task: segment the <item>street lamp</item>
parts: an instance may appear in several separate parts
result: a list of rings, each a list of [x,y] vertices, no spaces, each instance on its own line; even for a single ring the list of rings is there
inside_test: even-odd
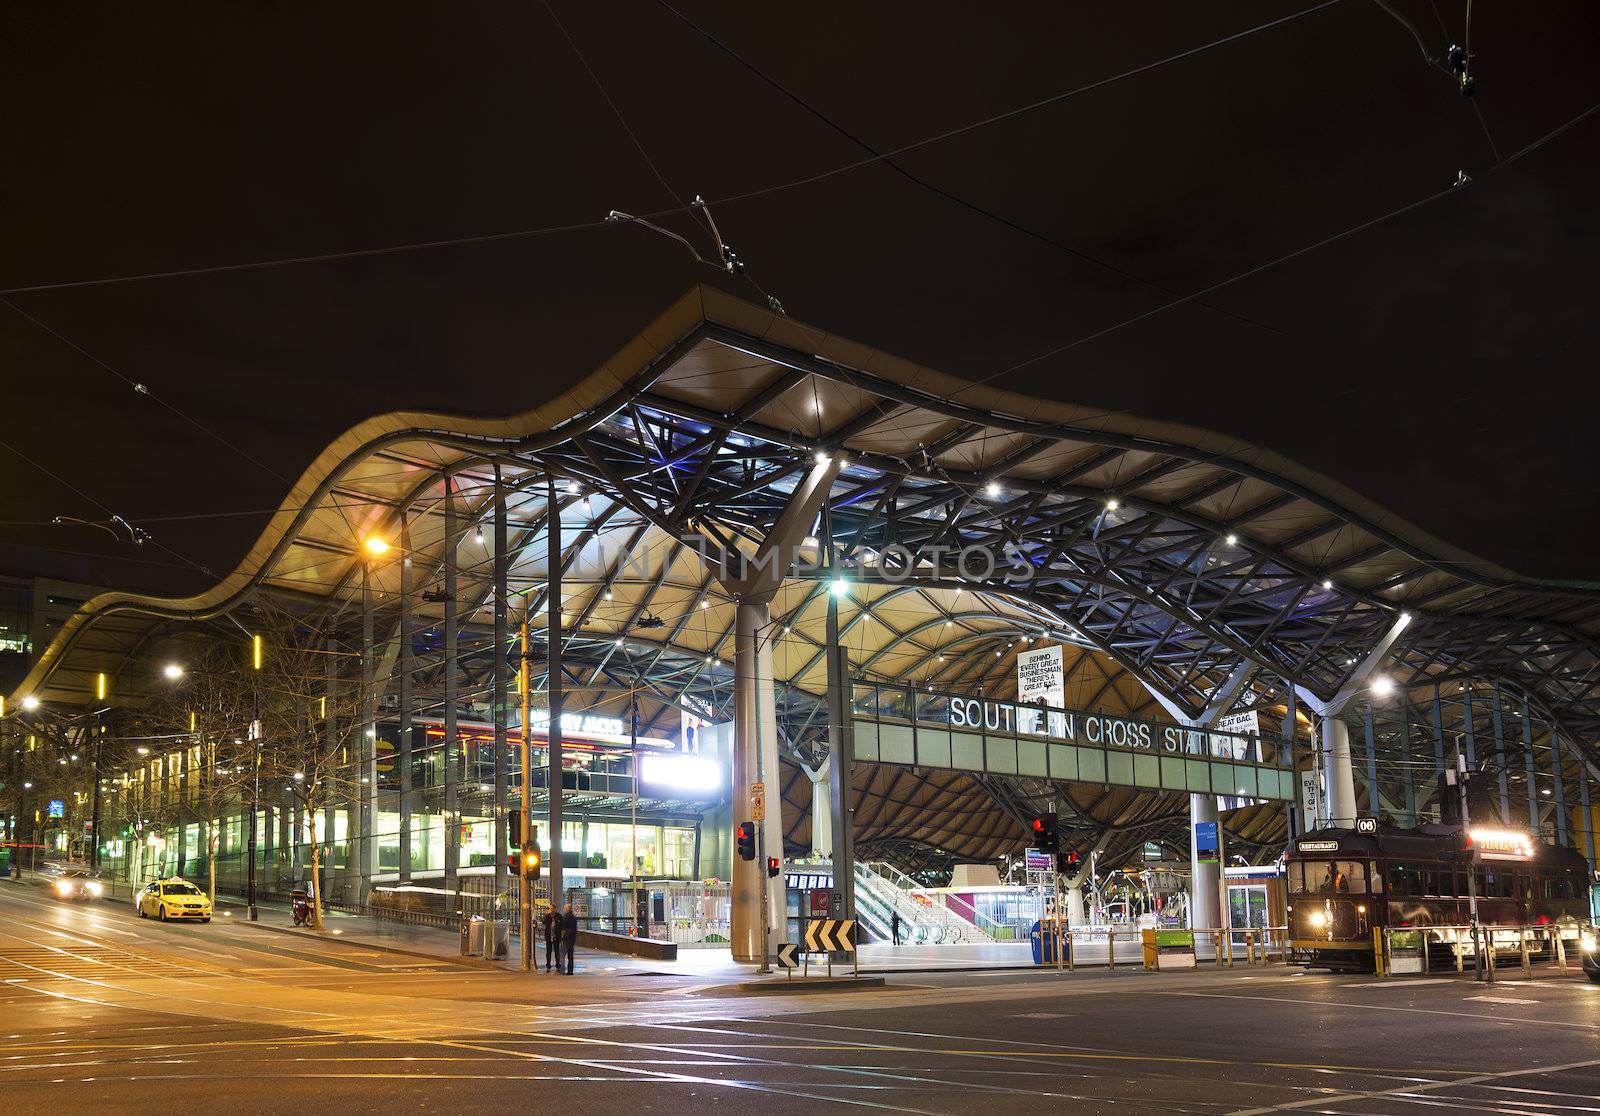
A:
[[[27,695],[22,698],[20,702],[21,708],[25,711],[36,711],[40,705],[39,699],[33,695]]]
[[[385,555],[391,548],[390,543],[379,535],[371,535],[366,537],[363,544],[368,553],[375,557]]]
[[[183,677],[185,673],[184,668],[180,665],[176,663],[169,663],[163,669],[163,674],[165,678],[171,681],[177,681]]]

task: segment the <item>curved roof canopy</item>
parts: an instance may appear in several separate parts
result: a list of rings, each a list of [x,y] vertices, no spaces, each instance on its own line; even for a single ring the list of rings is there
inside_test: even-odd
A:
[[[69,620],[18,692],[72,705],[91,701],[101,671],[129,701],[159,683],[148,661],[192,622],[223,618],[265,592],[312,610],[359,606],[365,581],[380,612],[395,610],[404,581],[423,629],[443,615],[440,572],[449,518],[457,532],[461,619],[487,631],[496,492],[505,495],[513,590],[535,615],[545,606],[547,486],[554,480],[563,521],[564,603],[570,653],[595,688],[643,678],[661,700],[725,702],[731,691],[733,602],[702,555],[754,551],[821,453],[844,459],[828,495],[828,513],[850,586],[841,601],[841,637],[857,675],[1004,695],[1014,686],[1013,655],[1034,638],[1068,643],[1069,706],[1139,713],[1158,701],[1171,713],[1198,718],[1241,663],[1260,672],[1243,700],[1260,702],[1285,683],[1322,700],[1337,694],[1402,613],[1410,614],[1387,669],[1405,689],[1484,679],[1524,696],[1546,719],[1587,743],[1600,727],[1600,586],[1523,579],[1431,538],[1336,483],[1235,438],[1018,396],[879,353],[708,288],[695,288],[575,388],[526,413],[495,419],[398,412],[375,417],[346,432],[310,465],[241,565],[208,593],[179,601],[104,593]],[[802,566],[773,599],[775,672],[792,706],[788,745],[804,761],[823,686],[825,577]],[[1020,834],[979,818],[947,835],[916,839],[988,856]],[[880,797],[919,811],[954,791],[925,781],[917,789],[880,787]],[[955,564],[963,546],[1005,557],[994,572]],[[1144,812],[1100,803],[1099,824]],[[1005,813],[1006,795],[988,787],[991,807]],[[375,557],[363,545],[376,537],[392,546]],[[539,376],[536,365],[495,375]]]

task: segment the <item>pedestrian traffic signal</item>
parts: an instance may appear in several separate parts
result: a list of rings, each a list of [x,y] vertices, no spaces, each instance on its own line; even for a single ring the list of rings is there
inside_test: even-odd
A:
[[[1052,812],[1034,817],[1031,822],[1031,831],[1034,849],[1055,855],[1059,849],[1059,835],[1057,825],[1057,815]]]
[[[780,859],[774,855],[767,858],[767,877],[774,878],[778,876],[780,871]]]
[[[514,850],[522,848],[524,844],[522,833],[522,815],[520,810],[515,810],[507,813],[507,848]]]
[[[737,829],[737,848],[739,857],[747,861],[755,860],[755,839],[756,835],[754,822],[746,821],[740,823]]]
[[[511,873],[520,877],[522,873],[522,858],[521,849],[513,848],[508,851],[508,866]]]

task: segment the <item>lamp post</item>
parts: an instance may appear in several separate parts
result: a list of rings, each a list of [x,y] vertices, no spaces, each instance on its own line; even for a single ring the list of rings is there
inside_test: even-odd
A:
[[[258,826],[262,737],[259,674],[262,664],[261,636],[252,636],[252,664],[255,677],[253,688],[252,720],[250,724],[248,736],[254,747],[254,761],[253,786],[250,802],[247,837],[247,916],[250,921],[258,921],[257,898],[257,830]]]

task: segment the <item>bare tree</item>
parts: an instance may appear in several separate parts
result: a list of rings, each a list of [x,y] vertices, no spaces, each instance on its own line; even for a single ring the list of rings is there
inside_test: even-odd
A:
[[[198,647],[196,655],[168,693],[148,704],[141,717],[153,732],[180,733],[185,746],[191,749],[191,781],[188,797],[204,828],[209,894],[214,903],[216,894],[216,865],[223,815],[240,806],[250,793],[258,761],[257,681],[248,651],[226,642],[209,642]]]
[[[260,690],[262,780],[274,780],[289,788],[303,810],[310,855],[313,928],[322,929],[324,890],[321,871],[334,834],[318,832],[318,818],[331,806],[359,802],[370,786],[362,782],[363,758],[371,748],[367,687],[358,654],[342,646],[332,621],[313,626],[285,613],[263,613],[257,622],[262,643]]]

